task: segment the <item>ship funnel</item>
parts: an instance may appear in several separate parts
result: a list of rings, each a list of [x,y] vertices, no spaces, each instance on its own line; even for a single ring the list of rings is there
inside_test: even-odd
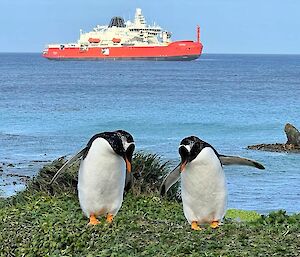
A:
[[[119,27],[123,27],[121,28],[125,27],[124,19],[121,17],[113,17],[110,22],[109,26],[107,27],[114,27],[112,26]]]

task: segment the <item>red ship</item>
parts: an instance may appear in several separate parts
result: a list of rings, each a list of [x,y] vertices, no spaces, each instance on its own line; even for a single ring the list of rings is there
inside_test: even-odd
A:
[[[113,17],[108,26],[103,26],[97,25],[92,31],[85,33],[80,30],[80,37],[77,43],[59,44],[51,44],[47,46],[43,52],[43,57],[53,60],[102,60],[106,59],[117,60],[172,60],[180,61],[197,59],[201,55],[203,46],[200,40],[200,29],[198,25],[197,30],[197,41],[187,40],[177,41],[171,42],[171,32],[163,30],[159,25],[147,25],[140,8],[136,9],[134,22],[129,21],[125,22],[123,18],[119,17]]]

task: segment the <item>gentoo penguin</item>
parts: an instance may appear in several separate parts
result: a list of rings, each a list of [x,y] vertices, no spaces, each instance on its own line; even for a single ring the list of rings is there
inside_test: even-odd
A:
[[[50,183],[51,185],[59,174],[70,166],[73,162],[82,157],[79,170],[78,181],[78,195],[81,208],[84,214],[90,219],[89,224],[91,225],[95,225],[99,223],[97,216],[102,215],[106,215],[107,222],[111,223],[114,217],[120,209],[123,200],[126,172],[131,173],[131,165],[132,157],[135,147],[133,137],[127,132],[122,130],[118,130],[113,132],[105,132],[94,135],[87,144],[87,146],[67,162],[54,176]]]
[[[179,166],[181,181],[181,192],[184,214],[189,223],[190,223],[193,230],[201,230],[200,224],[209,224],[213,228],[217,228],[219,225],[225,214],[227,202],[227,190],[225,176],[219,154],[211,145],[195,136],[190,136],[182,140],[179,147],[179,153],[181,157],[181,162]],[[258,167],[263,168],[263,166],[259,166]]]
[[[232,165],[251,166],[260,169],[265,169],[263,165],[254,160],[248,159],[243,157],[235,156],[231,156],[219,154],[219,160],[221,161],[222,165],[226,165],[227,166]],[[160,194],[161,196],[165,196],[170,188],[180,179],[180,164],[174,168],[164,179],[160,187]]]

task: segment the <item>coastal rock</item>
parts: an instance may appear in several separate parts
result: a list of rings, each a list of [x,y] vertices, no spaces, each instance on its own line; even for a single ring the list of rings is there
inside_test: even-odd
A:
[[[300,153],[300,147],[298,146],[293,145],[293,144],[276,143],[274,144],[261,144],[248,146],[247,149],[258,150],[276,152],[289,152]]]
[[[285,126],[284,130],[286,134],[287,138],[287,142],[285,143],[265,144],[252,145],[247,147],[247,149],[258,150],[276,152],[285,152],[300,153],[300,132],[292,125],[288,123]]]
[[[284,130],[286,134],[287,138],[287,143],[285,144],[289,144],[293,145],[298,146],[300,147],[300,132],[292,125],[288,123],[285,126]]]

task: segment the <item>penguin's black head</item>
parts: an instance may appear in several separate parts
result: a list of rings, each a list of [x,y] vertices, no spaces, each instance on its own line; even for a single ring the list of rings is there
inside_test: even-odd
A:
[[[127,171],[130,172],[131,172],[131,167],[132,159],[135,148],[134,140],[131,134],[126,131],[122,130],[118,130],[114,132],[116,133],[116,135],[120,138],[123,148],[123,157],[126,163]]]
[[[194,160],[202,150],[206,147],[210,147],[213,149],[217,156],[219,156],[219,155],[215,149],[209,144],[195,136],[191,136],[184,138],[181,142],[179,148],[179,153],[181,157],[180,171],[183,171],[187,163],[188,163]]]
[[[114,132],[121,138],[124,138],[127,143],[134,143],[134,140],[131,134],[126,131],[122,130],[118,130]]]

